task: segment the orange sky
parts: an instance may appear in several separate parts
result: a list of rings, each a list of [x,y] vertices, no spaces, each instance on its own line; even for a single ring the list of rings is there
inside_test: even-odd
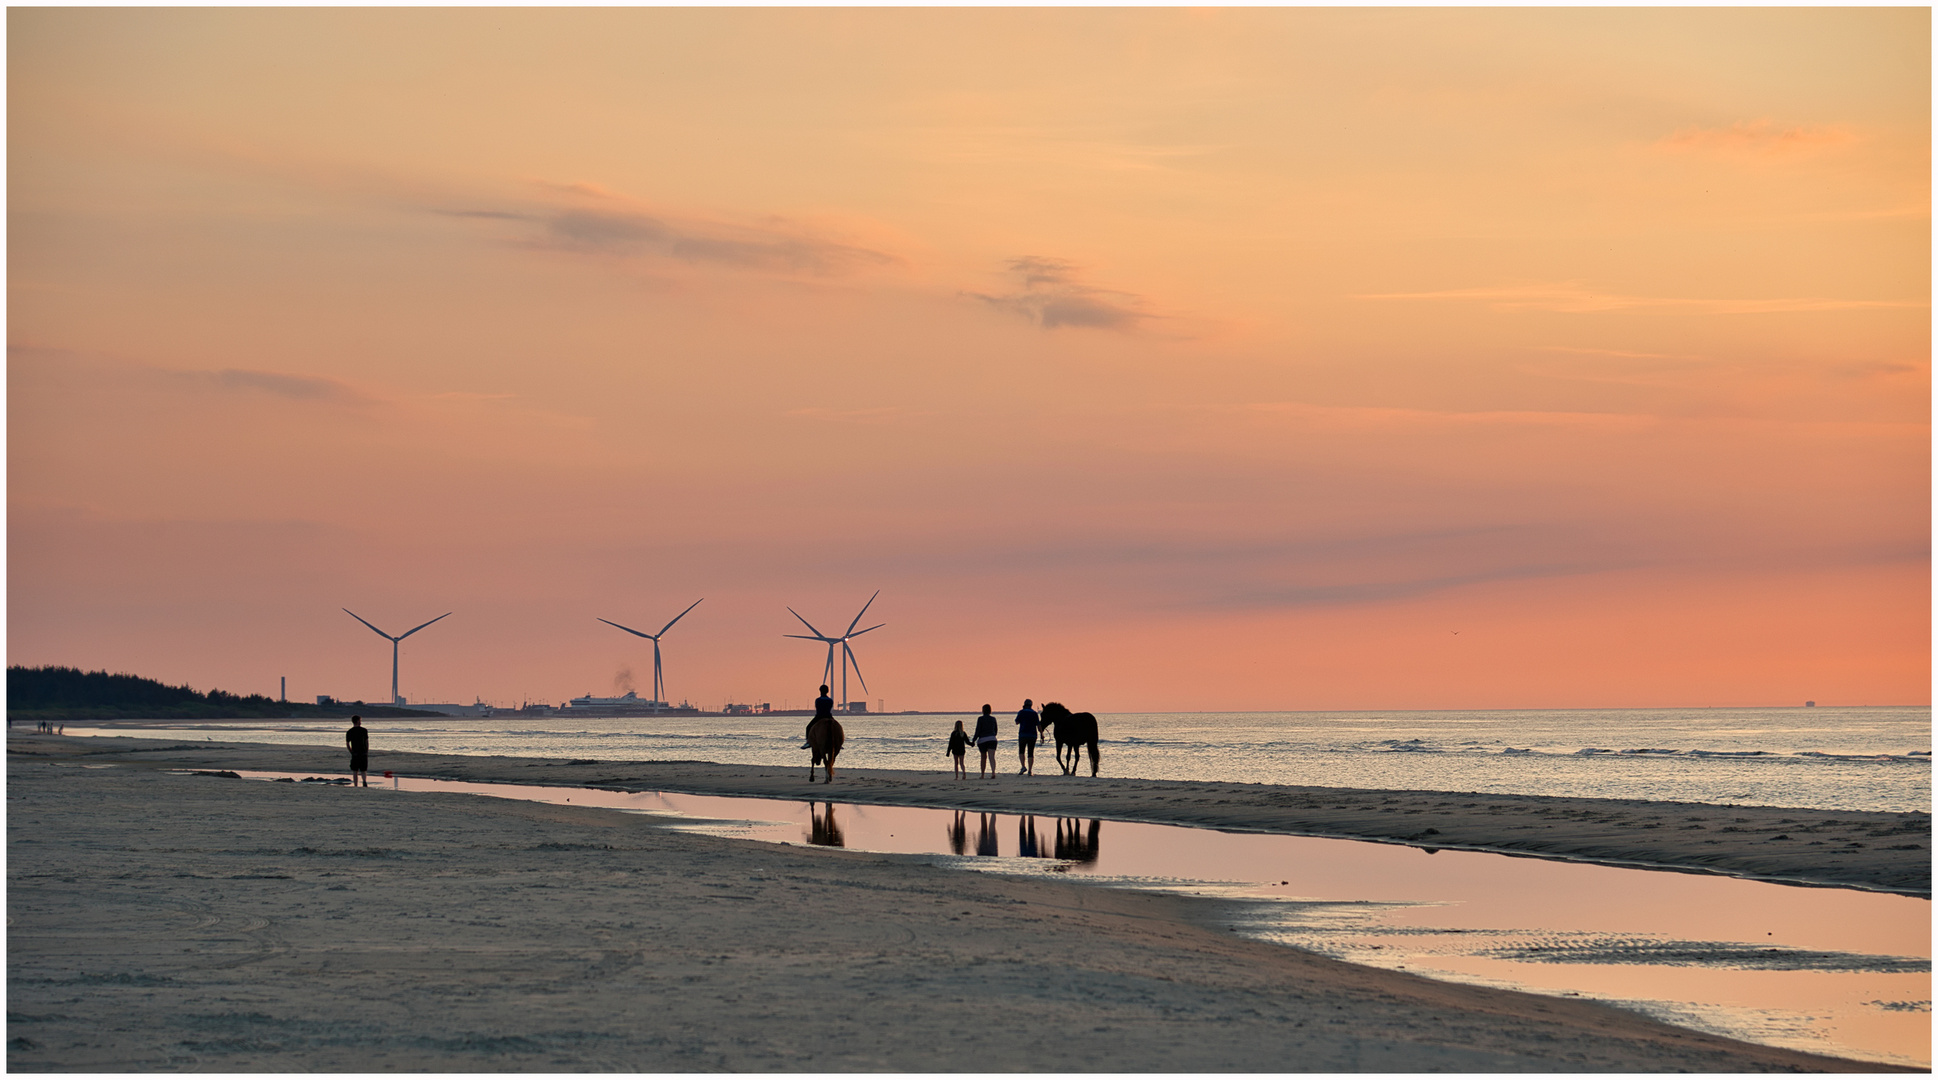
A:
[[[650,649],[594,617],[650,629],[706,598],[666,639],[668,694],[700,703],[811,698],[821,659],[783,607],[839,627],[880,588],[859,653],[872,693],[894,710],[1052,697],[1098,711],[1929,703],[1930,12],[1922,9],[185,10],[16,8],[9,11],[9,662],[123,669],[203,688],[383,699],[389,648],[339,607],[394,631],[455,611],[403,646],[403,693],[418,700],[553,700],[650,680]]]

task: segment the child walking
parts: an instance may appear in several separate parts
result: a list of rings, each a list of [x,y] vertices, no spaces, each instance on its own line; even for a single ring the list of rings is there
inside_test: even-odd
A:
[[[966,778],[965,753],[970,740],[962,721],[958,720],[949,738],[947,753],[952,756],[954,765],[954,777],[958,779]]]

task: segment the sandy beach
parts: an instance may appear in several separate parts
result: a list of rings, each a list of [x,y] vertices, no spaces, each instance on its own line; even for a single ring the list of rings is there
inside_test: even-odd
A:
[[[212,1070],[1367,1071],[1880,1071],[1878,1066],[1734,1042],[1588,1002],[1445,984],[1242,939],[1220,928],[1217,901],[949,870],[914,857],[756,843],[670,831],[641,816],[505,800],[246,782],[174,769],[342,772],[340,753],[209,741],[16,737],[9,741],[9,1068],[26,1071]],[[844,771],[832,790],[804,783],[805,769],[378,754],[372,765],[421,776],[957,807],[1330,835],[1665,866],[1929,895],[1929,816],[1044,777],[955,782],[945,774]]]

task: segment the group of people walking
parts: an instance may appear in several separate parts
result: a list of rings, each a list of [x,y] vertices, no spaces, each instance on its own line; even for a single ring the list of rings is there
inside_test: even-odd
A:
[[[1079,748],[1088,744],[1092,776],[1096,775],[1098,766],[1096,718],[1088,713],[1073,714],[1058,703],[1047,703],[1039,714],[1032,699],[1025,699],[1014,720],[1017,731],[1019,775],[1034,775],[1034,751],[1044,731],[1056,728],[1058,766],[1067,776],[1075,773]],[[966,778],[965,758],[968,747],[973,744],[979,752],[979,778],[998,776],[997,753],[1000,725],[989,704],[984,704],[973,734],[965,730],[964,722],[958,721],[950,735],[947,750],[954,763],[954,777]],[[1067,748],[1068,762],[1063,758]]]

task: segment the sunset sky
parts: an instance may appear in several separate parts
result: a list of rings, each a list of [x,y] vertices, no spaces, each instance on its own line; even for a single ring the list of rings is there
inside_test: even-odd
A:
[[[823,659],[785,607],[837,630],[879,588],[858,652],[874,702],[932,710],[1053,698],[1096,711],[1929,703],[1930,12],[1925,9],[13,9],[9,10],[8,662],[122,670],[207,689],[384,700],[390,647],[339,609],[395,632],[455,612],[403,645],[403,694],[418,700],[552,701],[650,683],[651,647],[594,619],[653,629],[704,596],[664,643],[672,699],[806,703]]]

